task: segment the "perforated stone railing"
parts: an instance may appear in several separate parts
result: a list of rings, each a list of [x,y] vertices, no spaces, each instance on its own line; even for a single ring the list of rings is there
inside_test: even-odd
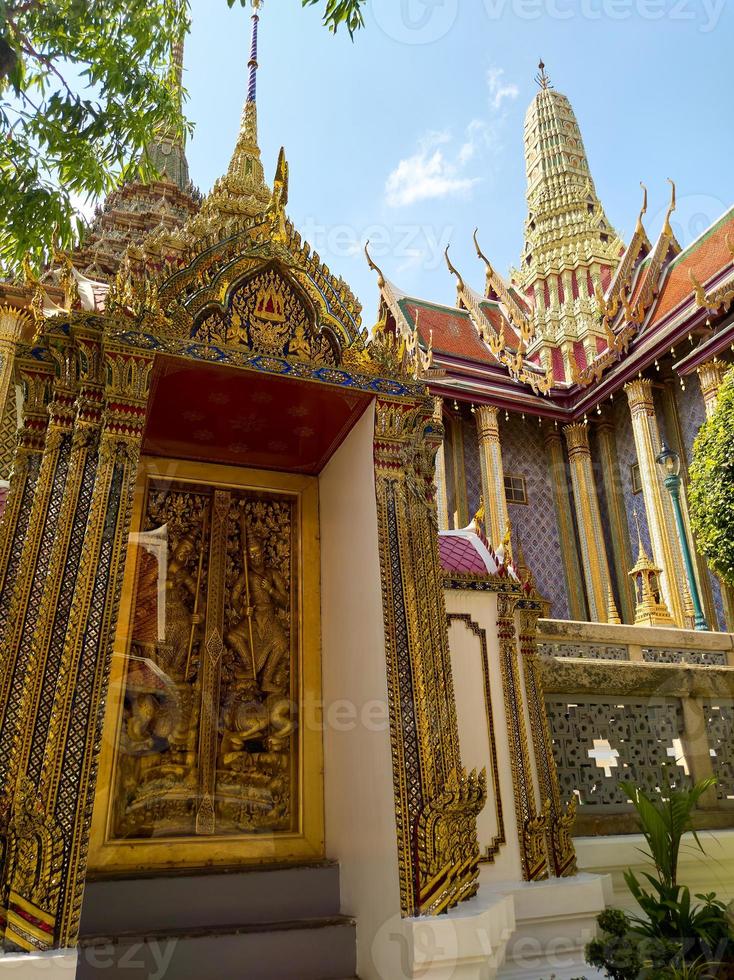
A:
[[[539,649],[543,658],[543,683],[559,779],[564,796],[575,795],[578,805],[576,835],[632,832],[636,825],[620,784],[628,780],[650,790],[685,787],[704,777],[715,774],[719,782],[702,800],[696,823],[702,827],[734,827],[734,695],[733,636],[726,634],[702,634],[661,629],[543,621],[539,622]]]

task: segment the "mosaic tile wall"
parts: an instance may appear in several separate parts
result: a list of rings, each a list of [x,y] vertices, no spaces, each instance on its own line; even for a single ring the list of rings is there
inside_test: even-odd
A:
[[[507,422],[502,414],[500,422],[500,436],[505,474],[525,477],[528,505],[509,504],[508,510],[514,531],[520,536],[527,564],[532,571],[541,594],[552,603],[551,617],[561,619],[570,618],[553,497],[548,461],[541,430],[535,419],[523,422],[521,416],[511,415]]]
[[[613,590],[618,610],[622,616],[621,591],[620,584],[617,580],[616,569],[614,559],[614,549],[613,536],[609,518],[609,507],[606,495],[602,468],[595,427],[591,424],[590,441],[592,464],[599,503],[602,528]]]

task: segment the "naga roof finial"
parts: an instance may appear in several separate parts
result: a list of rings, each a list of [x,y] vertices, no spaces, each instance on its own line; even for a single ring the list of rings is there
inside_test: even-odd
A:
[[[545,64],[541,58],[539,62],[539,71],[534,78],[536,82],[542,90],[546,90],[552,87],[549,76],[547,73]]]
[[[370,269],[378,274],[378,287],[381,288],[385,285],[385,280],[381,269],[376,264],[371,257],[368,249],[369,243],[369,239],[365,242],[364,249],[364,253]]]
[[[644,233],[643,223],[642,222],[643,216],[647,213],[648,205],[648,190],[644,183],[640,182],[640,186],[643,191],[643,203],[639,214],[636,228],[636,232],[640,234]]]
[[[494,271],[490,261],[483,252],[480,247],[478,240],[478,228],[475,228],[473,235],[473,239],[476,251],[477,257],[481,259],[484,263],[486,268],[486,274],[488,278],[492,275]]]
[[[464,289],[464,283],[461,275],[452,263],[449,257],[449,246],[447,246],[445,250],[445,258],[447,266],[449,270],[452,274],[456,276],[457,280],[457,285],[459,289]]]
[[[671,218],[677,207],[677,190],[675,182],[670,178],[666,178],[671,185],[671,201],[666,216],[663,232],[665,234],[672,238],[674,235],[670,221]]]

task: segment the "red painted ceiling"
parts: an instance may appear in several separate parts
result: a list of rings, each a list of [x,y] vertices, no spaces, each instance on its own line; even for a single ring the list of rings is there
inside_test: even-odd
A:
[[[192,365],[191,361],[163,355],[156,359],[151,400],[143,446],[143,452],[153,455],[304,473],[314,475],[320,472],[372,399],[370,394],[328,385],[210,364]]]

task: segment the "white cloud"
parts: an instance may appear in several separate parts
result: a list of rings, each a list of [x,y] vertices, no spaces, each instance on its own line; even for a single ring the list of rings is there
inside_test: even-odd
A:
[[[461,141],[454,142],[452,134],[447,130],[429,131],[419,142],[417,152],[401,160],[387,178],[385,186],[386,203],[393,208],[411,205],[420,201],[461,195],[468,196],[482,178],[467,172],[470,164],[490,154],[496,156],[501,147],[498,131],[504,119],[503,105],[514,100],[520,95],[518,87],[504,79],[504,69],[490,68],[487,73],[489,104],[488,119],[474,118],[465,126]]]
[[[450,142],[450,134],[443,132],[429,134],[421,140],[418,152],[400,161],[397,166],[389,175],[386,182],[386,199],[389,206],[398,207],[409,205],[422,200],[439,198],[466,193],[480,180],[476,177],[463,176],[460,171],[467,161],[462,158],[462,149],[455,160],[447,158],[440,146]]]
[[[491,107],[495,110],[500,110],[504,101],[515,101],[519,95],[519,89],[517,85],[504,80],[505,73],[504,69],[494,67],[487,70],[487,82],[489,90],[490,101]]]

